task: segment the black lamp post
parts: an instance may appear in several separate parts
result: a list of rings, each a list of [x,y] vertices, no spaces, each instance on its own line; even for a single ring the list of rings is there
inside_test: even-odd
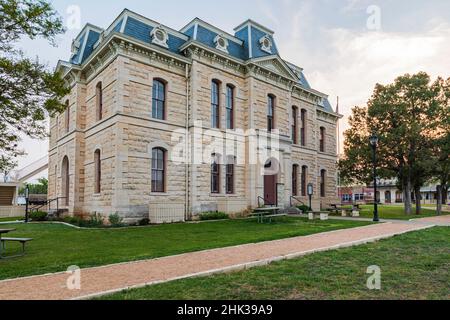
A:
[[[309,199],[309,211],[312,211],[312,198],[314,191],[314,187],[312,183],[309,183],[307,187],[307,191]]]
[[[377,188],[377,170],[376,172],[377,161],[376,152],[379,140],[378,136],[376,134],[372,134],[372,135],[369,139],[371,147],[372,147],[373,165],[374,188],[374,217],[373,221],[378,223],[379,219],[378,209]]]
[[[27,183],[25,190],[25,194],[26,206],[25,211],[26,209],[25,216],[25,222],[28,223],[29,219],[29,212],[28,214],[29,206],[29,186]]]

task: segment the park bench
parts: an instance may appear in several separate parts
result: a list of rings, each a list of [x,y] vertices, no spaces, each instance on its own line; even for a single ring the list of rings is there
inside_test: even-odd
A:
[[[273,218],[287,216],[287,214],[280,214],[277,212],[283,208],[275,207],[265,207],[263,208],[258,208],[254,210],[253,214],[251,214],[251,216],[256,217],[259,223],[264,223],[264,219],[268,219],[271,224]]]
[[[1,244],[4,250],[6,249],[6,242],[20,242],[22,245],[22,253],[20,256],[26,255],[25,254],[25,246],[27,242],[34,240],[31,238],[1,238]]]
[[[359,217],[360,215],[360,205],[358,204],[353,204],[351,209],[344,207],[339,207],[339,206],[335,204],[331,204],[331,209],[328,210],[337,214],[339,214],[340,211],[342,217],[352,216],[353,217]]]
[[[320,220],[328,220],[329,218],[329,212],[323,211],[310,211],[312,212],[308,212],[308,216],[309,220],[319,219],[320,217]]]

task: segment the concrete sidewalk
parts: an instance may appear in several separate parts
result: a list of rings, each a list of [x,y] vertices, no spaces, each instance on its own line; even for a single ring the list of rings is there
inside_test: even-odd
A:
[[[81,290],[68,290],[67,281],[71,275],[66,273],[59,273],[8,280],[0,281],[0,300],[15,299],[35,300],[82,299],[120,291],[124,289],[133,288],[190,277],[244,269],[267,264],[274,261],[289,259],[316,252],[358,245],[413,231],[429,228],[433,226],[432,222],[420,223],[403,222],[405,223],[385,223],[306,236],[252,244],[195,252],[149,260],[82,269],[80,273],[81,277]]]

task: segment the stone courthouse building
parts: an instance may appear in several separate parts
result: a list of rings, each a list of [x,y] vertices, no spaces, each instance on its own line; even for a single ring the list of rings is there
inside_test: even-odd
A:
[[[179,31],[163,25],[125,9],[106,30],[88,23],[73,42],[71,61],[60,61],[57,67],[72,90],[64,100],[68,110],[50,119],[49,184],[49,199],[60,198],[60,204],[64,204],[71,215],[99,213],[105,216],[117,213],[129,221],[150,217],[153,223],[181,221],[206,211],[237,213],[265,204],[285,207],[307,201],[307,184],[314,185],[313,207],[317,209],[337,200],[336,175],[336,125],[340,116],[332,110],[325,94],[311,88],[301,68],[286,61],[280,56],[272,31],[251,20],[244,22],[230,34],[199,19],[195,19]]]

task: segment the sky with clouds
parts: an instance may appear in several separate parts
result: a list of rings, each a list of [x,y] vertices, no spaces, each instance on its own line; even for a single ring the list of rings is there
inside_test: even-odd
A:
[[[365,105],[376,83],[389,83],[402,74],[426,71],[433,77],[450,77],[450,0],[379,0],[231,0],[223,1],[201,0],[184,1],[176,0],[132,0],[122,1],[53,0],[53,4],[65,21],[70,21],[72,5],[79,6],[82,27],[89,22],[105,29],[123,9],[127,8],[176,29],[180,29],[194,18],[198,17],[232,34],[233,29],[249,17],[275,31],[275,40],[283,58],[304,68],[305,73],[313,88],[329,94],[332,105],[336,106],[336,99],[340,96],[340,111],[345,117],[341,122],[341,131],[346,128],[346,119],[354,105]],[[30,56],[37,56],[52,69],[59,59],[67,60],[70,55],[71,43],[81,29],[69,29],[64,36],[58,37],[58,47],[51,47],[47,42],[38,40],[34,41],[25,40],[18,45]],[[20,159],[20,166],[24,166],[46,155],[48,150],[48,142],[24,139],[22,146],[29,155]]]

